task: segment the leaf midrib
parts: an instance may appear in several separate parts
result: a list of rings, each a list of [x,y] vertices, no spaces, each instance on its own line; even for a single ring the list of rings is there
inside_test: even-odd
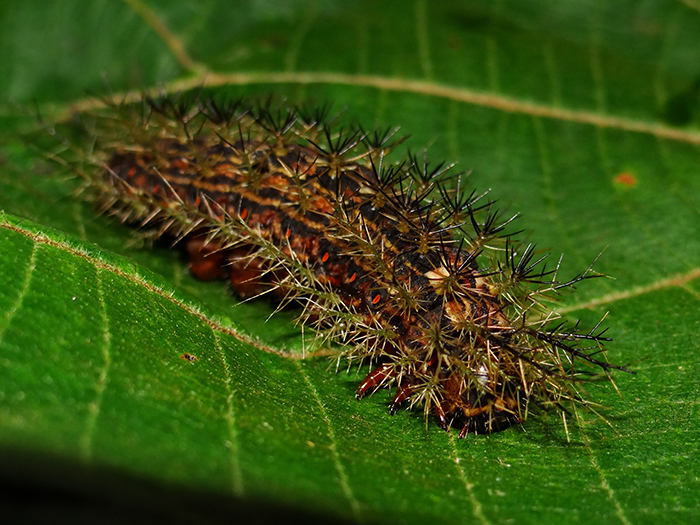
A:
[[[409,93],[440,98],[493,109],[512,114],[521,114],[543,118],[649,135],[662,139],[679,142],[700,145],[700,132],[683,130],[654,122],[624,118],[596,112],[576,110],[540,103],[526,101],[485,91],[475,90],[417,79],[397,78],[369,75],[361,75],[330,72],[267,72],[251,72],[204,74],[173,81],[157,88],[118,93],[102,99],[90,98],[80,100],[63,108],[56,117],[56,122],[64,122],[71,119],[74,115],[104,107],[105,103],[132,103],[141,100],[145,94],[156,96],[166,94],[173,94],[190,90],[237,85],[270,84],[330,84],[370,88],[387,91]]]
[[[0,213],[0,227],[25,235],[37,244],[45,244],[86,260],[97,269],[106,271],[142,286],[151,292],[175,304],[189,314],[207,323],[214,332],[227,334],[245,344],[250,345],[262,351],[293,359],[300,359],[330,355],[332,351],[324,349],[308,352],[304,355],[297,352],[281,350],[265,344],[254,337],[241,332],[232,326],[222,323],[209,313],[200,311],[201,305],[188,304],[173,296],[173,292],[136,273],[129,273],[98,257],[94,257],[78,246],[84,241],[78,241],[73,245],[53,239],[46,234],[19,226],[26,220]],[[556,312],[561,315],[611,304],[646,294],[678,287],[699,299],[698,294],[687,285],[700,277],[700,268],[696,267],[684,273],[665,276],[650,283],[619,290],[596,297],[591,298],[585,302],[557,307]]]
[[[254,347],[262,351],[279,355],[286,358],[297,359],[302,358],[301,354],[277,349],[264,344],[255,338],[240,332],[232,326],[223,324],[215,319],[210,313],[199,311],[202,305],[194,305],[181,301],[173,296],[173,291],[164,288],[141,275],[129,273],[106,261],[92,256],[79,248],[80,241],[77,241],[75,246],[53,239],[45,233],[41,233],[27,229],[13,223],[13,217],[5,214],[0,214],[0,227],[19,233],[31,239],[34,243],[47,245],[56,248],[74,256],[82,258],[99,270],[104,270],[126,279],[169,301],[181,308],[189,314],[205,322],[216,332],[224,333],[233,337],[243,343]],[[313,353],[307,353],[306,357],[327,355],[327,351],[321,350]],[[16,219],[17,224],[25,221],[22,219]]]

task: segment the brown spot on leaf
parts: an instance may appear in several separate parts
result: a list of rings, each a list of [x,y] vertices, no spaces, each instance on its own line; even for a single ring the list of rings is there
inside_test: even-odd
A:
[[[627,188],[631,188],[637,185],[637,178],[633,175],[627,172],[622,172],[614,177],[613,181],[616,185],[621,186]]]

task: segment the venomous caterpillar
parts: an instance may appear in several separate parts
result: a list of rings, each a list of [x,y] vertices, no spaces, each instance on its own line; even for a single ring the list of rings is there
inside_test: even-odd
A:
[[[549,271],[532,244],[519,244],[508,230],[513,218],[503,218],[486,194],[464,193],[464,180],[442,165],[434,168],[410,155],[402,161],[389,163],[386,156],[397,143],[392,132],[367,133],[357,126],[342,128],[324,114],[201,99],[143,99],[140,105],[109,105],[96,115],[95,149],[82,157],[84,168],[78,169],[105,209],[141,227],[157,226],[156,235],[170,234],[183,241],[189,254],[191,271],[201,279],[227,278],[242,298],[271,293],[284,303],[293,302],[302,305],[301,322],[311,325],[321,336],[341,347],[339,360],[374,363],[372,369],[356,390],[358,399],[380,388],[392,388],[391,414],[403,405],[420,406],[444,429],[457,428],[462,438],[469,432],[492,432],[526,419],[530,406],[560,409],[565,415],[567,403],[585,403],[576,387],[581,380],[619,368],[597,357],[607,339],[597,325],[590,330],[566,324],[543,302],[580,281],[599,276],[590,268],[569,281],[557,280],[560,261]]]

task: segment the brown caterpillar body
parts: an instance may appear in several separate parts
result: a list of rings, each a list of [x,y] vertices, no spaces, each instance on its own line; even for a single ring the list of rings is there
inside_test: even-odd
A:
[[[590,269],[568,282],[556,281],[556,274],[538,266],[532,245],[520,246],[503,232],[510,220],[500,221],[494,207],[481,196],[462,197],[460,180],[450,189],[443,181],[447,170],[431,168],[413,158],[386,167],[389,134],[337,130],[317,117],[303,117],[299,113],[233,105],[222,107],[211,101],[179,105],[167,100],[143,102],[141,114],[128,107],[111,107],[105,124],[99,124],[98,147],[89,158],[94,167],[83,173],[107,209],[119,214],[123,220],[145,224],[160,220],[160,231],[185,238],[193,273],[203,280],[226,276],[243,298],[271,292],[282,300],[299,302],[305,307],[300,320],[311,324],[324,336],[343,345],[342,356],[352,362],[368,359],[377,364],[357,389],[357,399],[381,387],[397,388],[389,409],[392,414],[404,403],[423,405],[426,413],[432,412],[442,428],[489,432],[526,419],[529,404],[561,408],[564,401],[582,402],[575,384],[595,367],[607,372],[612,366],[593,357],[607,340],[594,331],[545,327],[558,317],[541,304],[541,299],[592,275]]]

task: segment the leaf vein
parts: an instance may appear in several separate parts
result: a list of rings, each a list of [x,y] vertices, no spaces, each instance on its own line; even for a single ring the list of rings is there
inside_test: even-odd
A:
[[[76,102],[58,117],[57,121],[66,121],[77,113],[102,107],[105,100],[121,103],[138,102],[145,94],[177,93],[191,89],[233,85],[268,84],[333,84],[375,88],[386,91],[401,92],[438,97],[515,114],[531,115],[550,119],[651,135],[660,138],[693,144],[700,144],[700,133],[680,129],[650,121],[637,120],[588,111],[577,110],[522,100],[502,95],[416,79],[387,77],[318,71],[277,72],[254,71],[236,73],[204,74],[172,82],[156,89],[132,91],[125,93],[118,93],[106,99],[88,99]]]
[[[97,382],[95,388],[95,397],[88,407],[88,413],[83,434],[80,439],[80,447],[84,459],[89,460],[92,456],[94,435],[97,421],[99,416],[111,366],[111,334],[109,320],[107,313],[105,298],[103,293],[99,270],[95,267],[96,294],[100,307],[100,315],[101,321],[103,342],[102,347],[103,364],[100,369]]]
[[[24,235],[32,239],[35,243],[47,245],[61,250],[72,255],[82,258],[97,268],[128,280],[167,300],[186,311],[190,315],[194,316],[201,320],[214,330],[230,335],[245,344],[250,345],[262,351],[279,355],[286,358],[295,359],[332,355],[332,350],[322,349],[305,355],[295,352],[281,350],[268,346],[257,339],[241,332],[230,326],[226,326],[214,319],[201,312],[196,305],[188,304],[174,297],[172,291],[163,289],[137,274],[129,273],[97,257],[92,256],[77,247],[50,238],[43,234],[32,231],[11,223],[0,223],[0,227],[8,229]],[[15,313],[11,310],[9,316]]]
[[[189,56],[181,40],[171,32],[169,28],[161,21],[156,13],[141,0],[123,0],[127,5],[142,18],[147,25],[151,28],[166,45],[183,68],[204,76],[207,72],[207,68],[202,64],[196,61]]]
[[[395,92],[404,92],[442,98],[516,114],[523,114],[545,118],[651,135],[659,138],[700,145],[700,132],[688,131],[649,121],[637,120],[595,112],[558,107],[547,104],[532,102],[492,93],[417,79],[350,74],[323,71],[269,72],[262,71],[197,75],[170,83],[151,91],[156,94],[175,93],[192,89],[232,85],[271,84],[330,84],[366,87]],[[56,121],[66,121],[77,113],[102,107],[105,99],[92,98],[73,103]],[[106,99],[115,103],[138,102],[149,89],[116,94]]]
[[[414,8],[415,10],[415,24],[416,36],[418,47],[419,62],[421,67],[423,77],[427,79],[431,79],[433,75],[433,68],[430,56],[429,36],[427,26],[427,6],[425,0],[415,0]]]
[[[292,73],[296,70],[299,57],[303,42],[311,28],[317,16],[318,6],[318,0],[317,0],[305,10],[306,16],[301,23],[295,25],[297,28],[289,46],[284,61],[284,68],[285,72]]]
[[[700,12],[700,3],[695,0],[677,0],[681,3],[690,9]]]
[[[556,309],[558,313],[563,314],[585,309],[591,309],[598,306],[610,304],[615,302],[632,298],[648,293],[673,287],[681,287],[695,297],[699,299],[698,294],[687,286],[688,283],[700,277],[700,268],[694,268],[687,273],[674,275],[667,278],[661,279],[644,286],[633,287],[629,290],[612,292],[599,298],[596,298],[584,303],[575,304],[565,307]]]
[[[631,523],[625,514],[620,503],[617,499],[614,491],[608,482],[605,473],[597,461],[590,444],[590,442],[579,417],[579,425],[587,453],[594,469],[599,475],[601,486],[614,506],[616,514],[623,525],[631,525]]]
[[[31,280],[31,277],[36,267],[36,260],[38,245],[35,239],[28,262],[26,274],[18,295],[13,305],[8,310],[3,320],[0,320],[0,340],[1,342],[5,331],[14,316],[21,307],[24,299],[28,291]]]
[[[463,468],[462,468],[460,459],[457,454],[457,448],[453,434],[449,434],[449,441],[450,441],[453,459],[458,475],[464,486],[472,506],[474,516],[481,524],[486,525],[490,524],[490,522],[483,513],[483,509],[481,504],[476,497],[473,490],[474,485],[467,478]]]
[[[222,347],[220,337],[217,330],[211,328],[215,343],[215,347],[221,358],[225,374],[226,400],[227,407],[226,416],[226,420],[230,443],[229,450],[229,464],[230,462],[232,489],[234,494],[240,497],[245,493],[244,487],[243,477],[240,465],[240,449],[235,414],[233,407],[233,398],[236,391],[231,389],[232,379],[232,374],[231,369]]]
[[[301,376],[309,388],[315,401],[319,407],[321,415],[327,426],[330,443],[330,449],[335,467],[338,474],[340,486],[343,492],[348,500],[355,519],[358,523],[363,521],[359,502],[355,496],[349,484],[348,476],[342,463],[339,454],[333,426],[326,409],[317,390],[313,385],[309,377],[304,370],[302,366],[298,361],[294,361]]]
[[[598,112],[605,114],[607,107],[605,88],[601,58],[601,47],[600,22],[597,18],[597,10],[591,10],[594,20],[591,28],[590,39],[589,57],[591,73],[593,79],[595,100]]]

